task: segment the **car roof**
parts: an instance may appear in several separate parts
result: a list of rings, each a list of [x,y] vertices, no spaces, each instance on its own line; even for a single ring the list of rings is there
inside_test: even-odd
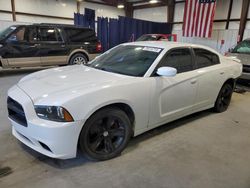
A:
[[[136,42],[124,43],[124,45],[131,45],[146,46],[160,48],[166,49],[168,50],[174,48],[185,47],[200,48],[205,49],[217,54],[218,55],[222,55],[215,50],[209,47],[201,45],[189,43],[174,42],[158,41],[140,41]]]

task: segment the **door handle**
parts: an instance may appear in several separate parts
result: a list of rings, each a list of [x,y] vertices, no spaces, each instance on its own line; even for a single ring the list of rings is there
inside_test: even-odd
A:
[[[62,48],[65,48],[65,45],[61,45]]]
[[[191,84],[196,84],[197,82],[196,78],[195,80],[191,80]]]
[[[223,75],[224,73],[225,72],[220,72],[220,75]]]

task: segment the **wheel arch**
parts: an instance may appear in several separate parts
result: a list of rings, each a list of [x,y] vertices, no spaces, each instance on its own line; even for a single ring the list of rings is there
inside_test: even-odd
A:
[[[234,90],[236,80],[233,78],[228,78],[224,83],[222,87],[226,84],[230,84]]]
[[[73,55],[78,54],[76,53],[80,53],[84,55],[84,57],[85,55],[87,59],[89,62],[89,55],[87,51],[83,49],[76,49],[72,51],[69,55],[67,59],[67,62],[68,64]]]
[[[89,119],[96,113],[101,110],[105,108],[117,108],[125,112],[129,119],[131,123],[133,132],[134,132],[135,124],[135,113],[133,109],[130,105],[125,102],[110,102],[112,103],[108,103],[101,105],[103,106],[99,106],[91,111],[86,117],[86,122],[85,120],[84,125],[88,120]],[[83,124],[83,126],[82,129],[84,126]]]
[[[228,78],[221,86],[218,91],[216,98],[214,102],[215,103],[218,97],[221,90],[225,84],[230,84],[234,90],[236,80],[233,78]]]
[[[79,147],[79,145],[80,135],[84,127],[84,126],[88,120],[89,119],[95,114],[99,111],[105,108],[118,108],[123,111],[125,112],[129,119],[131,123],[132,127],[132,131],[133,131],[131,135],[132,135],[132,137],[134,136],[135,122],[135,115],[134,111],[131,106],[126,103],[122,102],[113,102],[115,103],[106,104],[96,109],[92,112],[90,113],[86,119],[86,120],[83,125],[79,134],[78,137],[77,147]]]
[[[131,123],[132,127],[133,131],[134,130],[135,118],[135,114],[133,109],[129,104],[122,102],[116,102],[112,103],[106,104],[94,110],[88,117],[86,121],[97,112],[105,108],[118,108],[123,111],[125,112],[129,119]]]
[[[113,103],[102,107],[96,111],[94,112],[96,112],[102,109],[107,108],[118,108],[123,111],[125,112],[129,119],[131,123],[133,129],[134,129],[135,115],[133,110],[128,104],[124,103],[120,102],[122,103]]]

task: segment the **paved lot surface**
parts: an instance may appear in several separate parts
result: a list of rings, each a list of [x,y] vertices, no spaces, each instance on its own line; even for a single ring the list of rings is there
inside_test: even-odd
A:
[[[6,103],[6,94],[8,89],[22,77],[27,74],[35,71],[38,69],[28,69],[30,70],[0,71],[0,188],[19,187],[31,188],[52,187],[69,188],[78,187],[109,187],[144,188],[148,187],[153,188],[161,187],[178,188],[250,188],[250,92],[234,93],[231,105],[227,112],[220,114],[216,114],[209,111],[201,112],[155,129],[133,139],[131,141],[127,149],[123,152],[121,156],[110,161],[98,162],[89,161],[80,155],[76,159],[66,160],[57,160],[46,157],[28,148],[15,139],[11,134],[11,127],[7,118]]]

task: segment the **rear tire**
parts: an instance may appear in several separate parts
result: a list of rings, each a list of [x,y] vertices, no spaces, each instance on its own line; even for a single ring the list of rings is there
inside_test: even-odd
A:
[[[84,54],[80,53],[77,53],[73,55],[70,59],[68,64],[71,65],[76,65],[87,64],[88,60],[86,56]]]
[[[217,99],[215,103],[214,110],[214,111],[219,113],[223,112],[227,110],[229,105],[230,104],[233,91],[233,87],[229,84],[227,83],[225,84],[224,84],[219,93]]]
[[[126,113],[118,108],[105,108],[98,111],[88,119],[83,128],[80,135],[79,142],[80,147],[82,151],[89,159],[100,160],[108,160],[120,155],[127,145],[130,139],[132,134],[131,123]]]

